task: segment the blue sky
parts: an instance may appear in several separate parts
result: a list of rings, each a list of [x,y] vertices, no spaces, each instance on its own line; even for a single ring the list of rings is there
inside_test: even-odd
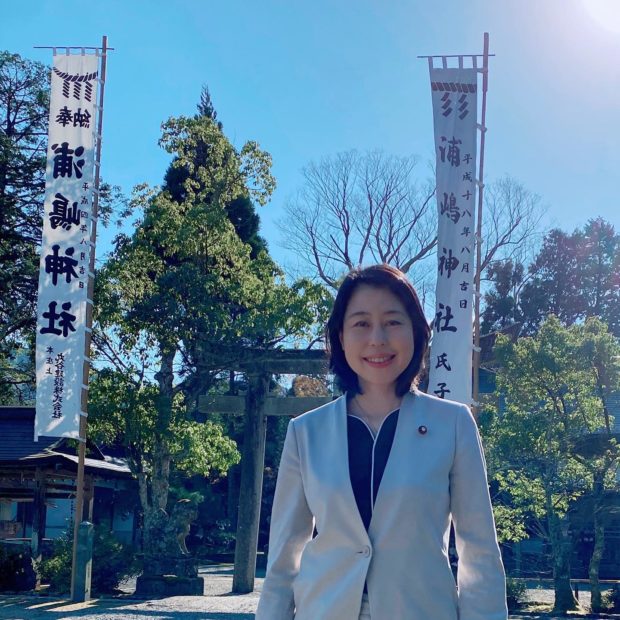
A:
[[[138,182],[160,183],[170,157],[157,147],[161,122],[172,115],[193,114],[203,83],[208,85],[225,132],[237,147],[252,138],[272,154],[278,187],[270,204],[260,209],[263,232],[276,259],[284,263],[288,257],[280,247],[276,222],[282,215],[282,206],[300,185],[302,167],[312,160],[353,148],[361,150],[380,148],[391,154],[418,154],[423,175],[433,155],[432,111],[427,65],[417,54],[481,53],[483,32],[489,31],[492,51],[487,117],[486,182],[508,173],[541,197],[548,210],[544,223],[570,230],[599,214],[620,228],[618,120],[620,107],[620,0],[444,0],[440,2],[407,0],[214,1],[206,0],[107,0],[103,2],[23,0],[3,5],[0,47],[49,64],[52,51],[32,49],[37,45],[99,45],[104,33],[115,51],[110,54],[106,92],[102,170],[105,180],[122,186],[127,193]],[[608,14],[594,13],[601,1]],[[98,254],[106,250],[105,233]]]

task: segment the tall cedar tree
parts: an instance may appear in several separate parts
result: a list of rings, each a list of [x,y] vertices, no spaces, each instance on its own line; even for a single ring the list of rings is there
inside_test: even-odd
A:
[[[49,94],[49,70],[43,64],[24,59],[3,50],[0,54],[0,398],[5,401],[18,400],[25,395],[23,388],[33,383],[33,359],[25,353],[25,348],[34,340],[35,312],[38,281],[38,248],[41,236],[41,223],[45,182],[45,164]]]

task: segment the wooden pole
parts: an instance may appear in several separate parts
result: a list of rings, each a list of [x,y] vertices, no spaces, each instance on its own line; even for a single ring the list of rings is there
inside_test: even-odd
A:
[[[35,480],[33,510],[33,517],[31,541],[31,546],[32,558],[36,561],[41,560],[42,550],[42,542],[45,535],[46,509],[45,502],[46,486],[46,478],[45,473],[42,468],[37,467],[35,471]]]
[[[103,121],[103,107],[107,57],[107,35],[102,37],[101,58],[101,66],[98,111],[97,135],[95,157],[95,170],[91,225],[89,273],[87,292],[86,319],[86,325],[81,402],[82,415],[80,416],[79,435],[78,468],[76,485],[77,489],[74,520],[74,531],[71,586],[71,597],[72,601],[83,600],[83,595],[78,592],[76,587],[78,575],[76,570],[79,526],[83,518],[84,506],[84,472],[85,452],[87,433],[88,389],[90,365],[91,332],[93,323],[93,308],[92,301],[94,292],[95,249],[99,200],[100,169],[101,153],[101,141]]]
[[[482,97],[481,126],[480,151],[478,182],[478,198],[476,244],[476,263],[474,300],[475,304],[474,325],[473,379],[473,411],[476,416],[479,411],[479,377],[481,352],[480,347],[480,299],[481,267],[482,255],[481,251],[482,233],[483,190],[484,156],[486,129],[486,101],[488,85],[489,32],[484,34]]]

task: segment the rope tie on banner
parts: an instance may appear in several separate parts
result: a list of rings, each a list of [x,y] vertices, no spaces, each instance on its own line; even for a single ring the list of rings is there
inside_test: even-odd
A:
[[[484,133],[485,132],[487,131],[487,127],[482,125],[479,123],[476,124],[476,125],[479,130]]]
[[[88,275],[90,278],[95,278],[95,273],[91,271],[90,272],[89,270]]]
[[[479,401],[473,401],[472,399],[472,406],[476,408],[478,408],[480,407],[482,403]]]
[[[90,390],[89,389],[89,386],[86,384],[82,383],[82,389],[86,391]]]
[[[473,351],[477,352],[481,352],[481,347],[473,345],[473,347],[472,345]]]
[[[75,439],[79,442],[85,444],[86,444],[86,438],[80,436],[73,438]],[[87,414],[83,413],[85,412],[80,412],[80,416],[87,417]]]
[[[87,333],[92,334],[92,330],[93,331],[91,327],[85,326],[84,328]]]
[[[463,69],[463,56],[459,56],[458,59],[458,65],[459,69]]]
[[[485,184],[484,183],[479,181],[480,180],[476,180],[476,184],[479,189],[483,189],[485,186]]]

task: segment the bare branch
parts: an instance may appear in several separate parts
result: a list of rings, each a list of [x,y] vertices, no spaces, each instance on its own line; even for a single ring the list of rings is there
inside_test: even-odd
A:
[[[280,223],[284,236],[283,245],[297,254],[301,260],[329,286],[335,289],[342,274],[371,257],[375,261],[387,262],[408,270],[431,252],[435,244],[436,215],[430,205],[434,190],[422,193],[414,178],[417,163],[415,158],[390,156],[378,151],[362,154],[352,151],[309,164],[304,170],[304,182],[296,197],[285,206],[286,217]]]

